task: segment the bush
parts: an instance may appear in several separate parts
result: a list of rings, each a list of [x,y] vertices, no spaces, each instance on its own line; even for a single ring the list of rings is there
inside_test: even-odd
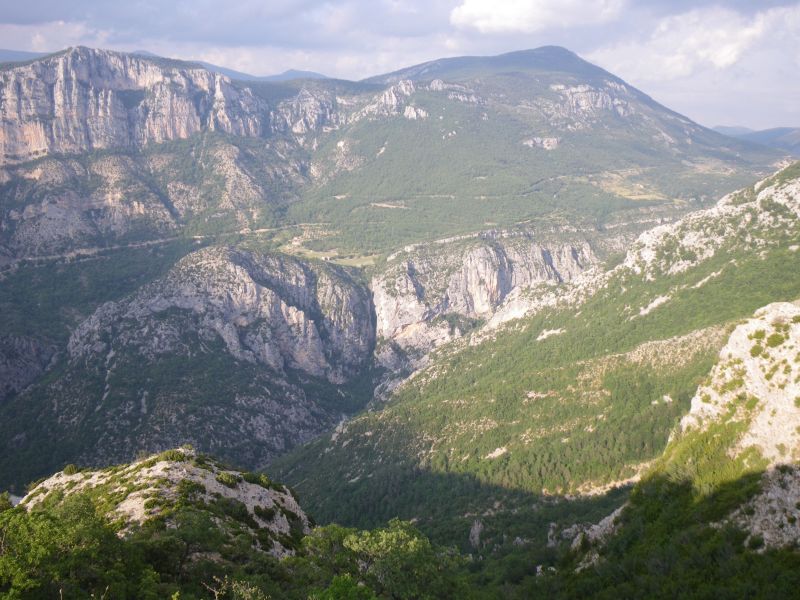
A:
[[[226,471],[222,471],[216,474],[216,480],[220,483],[230,488],[236,488],[241,480],[241,477],[232,473]]]
[[[266,521],[271,521],[275,516],[276,512],[275,508],[269,508],[256,505],[254,508],[254,513],[260,518]]]
[[[242,474],[242,478],[247,482],[255,485],[259,485],[264,488],[269,489],[272,487],[272,483],[268,477],[262,473],[258,473],[246,472]]]
[[[184,462],[188,460],[189,456],[181,450],[177,449],[171,449],[163,452],[159,454],[155,457],[157,461]]]
[[[768,337],[766,342],[768,347],[773,348],[781,345],[785,340],[785,339],[781,334],[777,333],[773,333]]]

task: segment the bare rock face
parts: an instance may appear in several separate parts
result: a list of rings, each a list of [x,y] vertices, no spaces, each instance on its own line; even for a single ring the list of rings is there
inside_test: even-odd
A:
[[[796,466],[782,465],[778,468],[770,469],[761,479],[761,491],[729,516],[726,521],[734,524],[749,534],[744,543],[759,552],[775,548],[796,547],[800,536],[800,470]]]
[[[194,331],[201,340],[220,339],[234,359],[261,365],[281,374],[294,369],[337,383],[343,383],[358,372],[368,359],[374,339],[369,300],[365,290],[356,285],[344,271],[326,266],[311,266],[286,256],[263,254],[223,248],[212,248],[193,253],[178,263],[165,278],[145,287],[129,300],[104,304],[74,332],[68,345],[72,360],[93,360],[108,353],[133,350],[151,360],[170,354],[191,352],[184,339],[185,331]]]
[[[168,273],[120,300],[103,304],[72,333],[64,357],[51,378],[42,379],[4,401],[4,409],[21,421],[16,425],[4,424],[12,433],[4,438],[7,451],[0,460],[11,473],[15,461],[34,463],[39,474],[59,466],[51,456],[85,465],[100,465],[131,460],[141,450],[158,451],[188,443],[213,455],[256,469],[334,426],[343,416],[368,402],[368,390],[352,381],[369,373],[374,345],[374,323],[368,290],[342,268],[324,263],[303,262],[288,256],[226,247],[210,247],[186,255]],[[24,485],[22,474],[12,485]]]
[[[272,130],[279,131],[290,131],[294,134],[300,136],[315,132],[338,123],[341,119],[337,98],[328,92],[324,91],[317,91],[313,92],[303,87],[296,96],[281,103],[277,109],[270,114]]]
[[[390,86],[384,91],[373,98],[367,105],[350,117],[350,121],[355,121],[365,118],[372,118],[393,116],[403,114],[404,110],[410,98],[416,91],[415,84],[409,80],[402,80]]]
[[[73,153],[106,148],[140,146],[147,143],[186,138],[203,130],[220,131],[240,136],[256,136],[262,134],[264,105],[248,88],[236,86],[226,77],[186,63],[159,61],[134,55],[77,47],[45,59],[0,71],[0,161],[22,161],[53,153]]]
[[[682,430],[704,429],[711,423],[732,419],[746,423],[747,427],[731,451],[734,456],[753,448],[772,466],[784,462],[800,460],[800,386],[800,364],[796,361],[800,353],[800,307],[794,304],[782,302],[768,305],[755,313],[754,317],[736,328],[720,353],[720,360],[711,373],[711,382],[700,387],[692,401],[691,410],[681,421]]]
[[[501,304],[514,292],[542,282],[558,283],[570,280],[595,263],[596,259],[587,242],[542,244],[528,234],[499,234],[488,232],[475,239],[449,240],[419,248],[413,248],[394,256],[387,270],[373,279],[372,285],[377,323],[376,337],[407,351],[425,352],[466,332],[492,316]],[[379,354],[379,360],[392,362],[389,353]]]
[[[32,165],[21,165],[7,169],[15,183],[7,189],[7,198],[11,201],[0,214],[0,244],[4,245],[13,256],[45,256],[77,248],[101,245],[106,241],[121,238],[133,232],[146,229],[153,235],[169,235],[177,227],[176,216],[158,194],[146,185],[147,173],[141,164],[127,156],[105,156],[85,167],[79,160],[46,158]]]
[[[690,412],[681,421],[682,434],[708,430],[712,425],[727,424],[736,427],[736,436],[727,452],[729,457],[766,470],[761,479],[761,491],[731,513],[723,522],[735,525],[748,533],[745,544],[758,551],[795,545],[800,527],[800,475],[795,465],[800,459],[800,314],[800,305],[780,301],[759,309],[753,317],[737,327],[720,353],[718,363],[711,372],[709,382],[700,386],[692,401]]]

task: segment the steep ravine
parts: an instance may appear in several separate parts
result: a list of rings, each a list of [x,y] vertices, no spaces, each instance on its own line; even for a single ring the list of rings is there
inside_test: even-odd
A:
[[[302,260],[283,254],[216,245],[189,253],[161,277],[118,300],[102,304],[74,329],[65,348],[34,348],[22,340],[8,340],[0,366],[12,376],[2,410],[7,462],[2,475],[21,484],[66,460],[93,465],[129,460],[140,450],[156,451],[186,443],[254,469],[325,431],[372,400],[377,372],[394,382],[401,381],[434,348],[471,330],[490,317],[508,294],[542,282],[555,286],[592,264],[595,258],[588,244],[544,244],[529,234],[493,234],[417,248],[394,260],[367,285],[354,271],[321,261]],[[390,297],[387,289],[407,283],[414,292]],[[57,350],[58,360],[49,362]]]

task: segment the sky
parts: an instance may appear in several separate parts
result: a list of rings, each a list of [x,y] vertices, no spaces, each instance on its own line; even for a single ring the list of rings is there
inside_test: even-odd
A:
[[[257,75],[273,74],[290,68],[316,71],[341,78],[358,79],[446,56],[489,55],[553,44],[563,46],[619,76],[667,106],[707,126],[736,125],[759,129],[800,124],[800,0],[209,0],[0,0],[0,48],[49,52],[76,45],[131,51],[144,49],[164,56],[205,61]]]

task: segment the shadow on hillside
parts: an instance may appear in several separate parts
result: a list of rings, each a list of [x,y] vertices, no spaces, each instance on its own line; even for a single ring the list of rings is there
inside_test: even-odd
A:
[[[478,520],[481,530],[479,547],[482,551],[505,545],[545,546],[551,523],[555,523],[559,529],[575,523],[596,522],[624,503],[630,491],[629,487],[615,489],[606,494],[569,499],[562,496],[542,495],[483,482],[471,474],[439,473],[418,469],[408,469],[404,471],[390,471],[351,483],[339,493],[319,499],[313,496],[309,486],[300,481],[293,487],[305,509],[321,524],[333,523],[365,529],[383,526],[392,518],[411,520],[435,542],[456,546],[466,551],[476,551],[470,541],[470,531]]]
[[[700,496],[690,483],[677,481],[660,474],[641,482],[630,495],[630,505],[618,522],[616,534],[603,545],[584,545],[583,551],[598,550],[601,560],[575,575],[574,569],[585,554],[569,557],[562,562],[563,575],[548,582],[531,583],[528,589],[560,598],[784,598],[795,597],[800,586],[800,555],[795,548],[764,550],[762,536],[751,536],[737,527],[724,523],[726,517],[760,490],[762,473],[749,474],[721,485],[711,494]],[[774,515],[774,527],[795,527],[791,519],[778,511]]]

